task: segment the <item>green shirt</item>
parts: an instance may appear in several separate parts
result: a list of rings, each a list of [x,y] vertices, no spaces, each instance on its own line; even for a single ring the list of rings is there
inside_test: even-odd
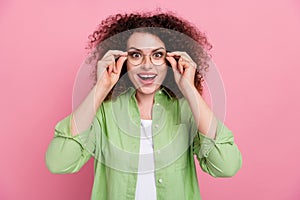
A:
[[[55,130],[55,135],[48,148],[46,155],[46,163],[50,171],[54,173],[76,173],[93,155],[95,174],[91,200],[134,200],[135,196],[139,158],[140,130],[140,117],[135,94],[135,89],[130,88],[114,100],[103,102],[97,111],[96,115],[89,129],[75,136],[71,136],[70,125],[71,114],[56,125]],[[215,140],[207,137],[198,131],[191,111],[187,102],[184,98],[178,99],[171,97],[166,90],[160,89],[155,95],[152,113],[152,125],[154,152],[155,173],[157,200],[171,200],[175,199],[184,200],[200,200],[200,196],[194,159],[196,157],[203,171],[215,177],[231,177],[240,169],[242,161],[240,152],[235,144],[232,132],[219,120]],[[148,171],[146,165],[144,171]]]

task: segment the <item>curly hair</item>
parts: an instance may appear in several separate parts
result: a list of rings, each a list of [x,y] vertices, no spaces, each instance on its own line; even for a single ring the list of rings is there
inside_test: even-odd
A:
[[[187,52],[198,66],[195,74],[194,83],[199,93],[202,95],[203,89],[203,76],[209,67],[208,62],[211,56],[208,52],[212,47],[204,33],[200,32],[194,25],[186,20],[181,18],[170,12],[164,12],[159,11],[155,12],[141,12],[126,14],[121,14],[111,15],[100,23],[95,31],[89,36],[88,48],[92,54],[90,61],[92,60],[96,61],[102,58],[108,50],[115,49],[126,51],[127,39],[135,32],[143,32],[155,35],[163,41],[168,51],[183,51]],[[97,78],[97,65],[94,61],[94,69],[92,75],[96,83]],[[126,67],[123,66],[120,76],[121,77],[127,73]],[[113,88],[106,98],[106,100],[111,98]],[[166,80],[163,82],[174,82],[174,80]],[[173,91],[168,91],[172,94],[173,94]]]

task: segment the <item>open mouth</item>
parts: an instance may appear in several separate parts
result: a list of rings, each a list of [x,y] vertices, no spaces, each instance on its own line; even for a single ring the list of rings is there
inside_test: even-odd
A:
[[[143,80],[151,80],[156,79],[154,78],[158,75],[152,74],[138,74],[138,77]]]

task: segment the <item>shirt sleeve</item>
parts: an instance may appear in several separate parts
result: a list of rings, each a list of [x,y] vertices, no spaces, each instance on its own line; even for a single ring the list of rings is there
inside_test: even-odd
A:
[[[95,125],[99,125],[97,118],[94,119],[89,129],[75,136],[71,135],[71,119],[72,115],[69,115],[59,122],[55,127],[55,132],[54,137],[50,143],[47,150],[45,158],[48,169],[53,173],[57,173],[61,174],[78,172],[81,168],[91,157],[95,147],[95,129]]]
[[[202,170],[206,172],[215,177],[230,177],[234,175],[241,167],[242,163],[242,159],[241,154],[237,146],[234,142],[234,137],[231,131],[218,119],[217,131],[215,140],[207,137],[199,131],[192,117],[192,132],[197,132],[193,142],[193,150],[196,155]]]

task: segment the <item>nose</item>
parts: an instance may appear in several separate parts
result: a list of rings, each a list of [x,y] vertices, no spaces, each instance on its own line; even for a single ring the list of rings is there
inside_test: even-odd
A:
[[[146,69],[151,69],[153,67],[152,64],[150,56],[144,56],[144,61],[142,65],[143,68]]]

